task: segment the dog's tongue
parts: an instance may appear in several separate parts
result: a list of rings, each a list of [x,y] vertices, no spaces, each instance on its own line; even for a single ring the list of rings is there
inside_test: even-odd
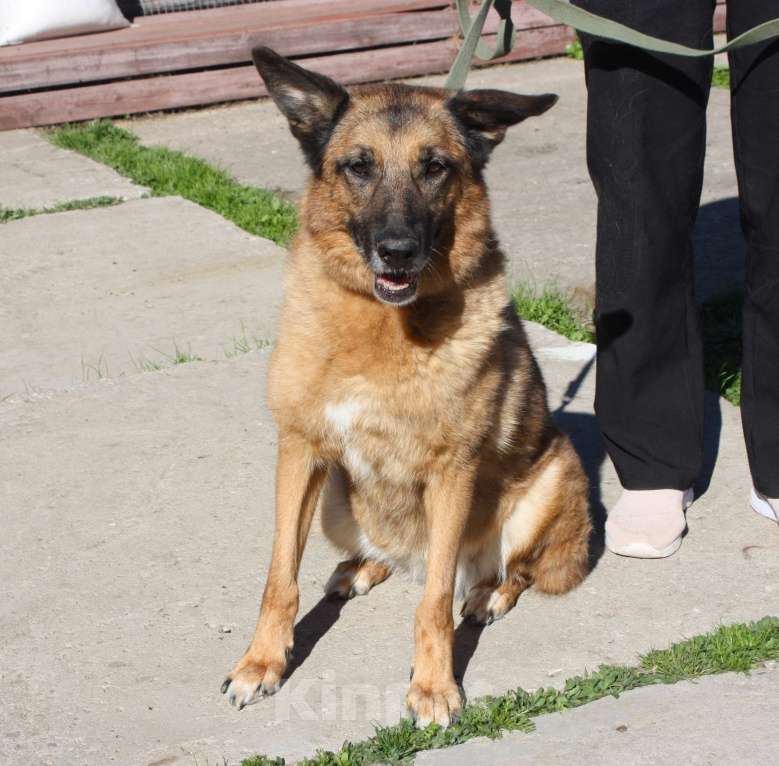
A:
[[[399,291],[407,288],[411,283],[407,276],[392,274],[384,274],[378,276],[376,281],[385,289]]]

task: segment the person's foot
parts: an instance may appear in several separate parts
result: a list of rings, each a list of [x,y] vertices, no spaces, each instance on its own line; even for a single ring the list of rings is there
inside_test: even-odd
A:
[[[758,491],[753,487],[751,493],[751,507],[758,513],[778,523],[779,523],[779,499],[767,497]]]
[[[613,553],[623,556],[642,558],[664,558],[678,551],[686,524],[684,512],[693,502],[693,489],[685,491],[662,489],[658,490],[623,490],[622,495],[609,514],[606,523],[606,545]]]

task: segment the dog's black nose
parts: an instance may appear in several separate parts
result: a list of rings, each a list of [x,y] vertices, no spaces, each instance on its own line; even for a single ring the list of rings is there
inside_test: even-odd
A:
[[[382,261],[392,268],[405,268],[410,260],[417,254],[418,249],[418,245],[415,239],[411,238],[399,238],[397,239],[385,239],[377,243],[377,251]]]

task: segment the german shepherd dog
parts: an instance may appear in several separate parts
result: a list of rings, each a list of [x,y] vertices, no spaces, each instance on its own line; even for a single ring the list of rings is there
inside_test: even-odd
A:
[[[279,430],[275,532],[272,557],[254,639],[221,688],[239,709],[278,689],[293,645],[293,627],[299,603],[298,570],[315,509],[319,506],[324,533],[345,555],[325,587],[329,596],[346,599],[365,594],[396,570],[424,571],[424,592],[415,614],[415,654],[407,706],[418,725],[448,725],[461,709],[461,696],[453,674],[453,598],[463,596],[462,616],[485,625],[504,616],[531,584],[546,593],[564,593],[582,581],[588,569],[588,482],[573,446],[551,421],[543,380],[520,323],[507,298],[503,257],[493,233],[483,171],[489,155],[510,126],[546,111],[558,100],[554,95],[527,96],[492,90],[452,91],[390,83],[345,89],[327,77],[303,69],[264,47],[253,51],[253,60],[313,171],[301,204],[300,230],[289,255],[280,328],[269,371],[268,400]]]

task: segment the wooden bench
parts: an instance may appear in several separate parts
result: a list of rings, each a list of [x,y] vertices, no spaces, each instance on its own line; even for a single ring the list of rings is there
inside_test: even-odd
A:
[[[250,48],[265,44],[294,59],[305,58],[305,65],[347,83],[367,82],[447,71],[460,44],[455,10],[449,0],[277,0],[269,2],[140,17],[127,29],[0,48],[0,130],[240,100],[266,95],[263,85],[250,62]],[[562,54],[573,38],[573,32],[519,1],[515,0],[513,15],[520,42],[502,62]],[[495,36],[497,18],[493,14],[484,30],[487,43]],[[724,24],[724,6],[718,8],[717,27]]]

